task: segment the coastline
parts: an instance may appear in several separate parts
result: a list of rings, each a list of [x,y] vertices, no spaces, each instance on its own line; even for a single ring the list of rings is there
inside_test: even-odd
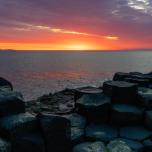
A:
[[[59,92],[52,94],[43,95],[36,100],[27,102],[24,102],[22,94],[13,91],[12,83],[3,78],[0,79],[0,117],[0,132],[2,132],[2,145],[6,148],[6,152],[12,148],[10,144],[21,143],[20,147],[12,147],[15,149],[25,152],[26,150],[22,149],[31,143],[35,143],[35,149],[29,146],[30,152],[45,152],[44,148],[50,151],[59,152],[63,149],[67,152],[80,152],[85,148],[87,152],[91,149],[95,150],[92,152],[97,152],[101,151],[106,152],[124,152],[119,149],[125,149],[125,152],[149,152],[152,148],[152,77],[152,73],[143,74],[138,72],[124,73],[118,72],[113,76],[113,80],[106,81],[98,88],[89,86],[73,89],[65,89]],[[40,133],[35,132],[35,131],[38,126]],[[9,121],[9,125],[5,124],[7,119]],[[61,135],[57,133],[61,131]],[[42,138],[40,134],[44,134]],[[57,145],[61,145],[59,149]],[[26,136],[28,138],[22,138]],[[65,144],[61,144],[63,141]]]

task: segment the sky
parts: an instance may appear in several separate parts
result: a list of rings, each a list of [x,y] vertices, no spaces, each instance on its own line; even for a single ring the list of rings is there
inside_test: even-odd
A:
[[[152,0],[0,0],[0,48],[3,49],[30,50],[103,50],[146,49],[152,49]]]

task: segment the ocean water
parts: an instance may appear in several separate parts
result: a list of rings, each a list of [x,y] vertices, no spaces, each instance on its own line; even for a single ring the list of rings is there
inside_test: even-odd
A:
[[[40,96],[44,94],[61,90],[67,87],[69,88],[73,88],[87,85],[100,86],[104,80],[111,79],[114,73],[119,71],[124,72],[137,71],[146,73],[152,71],[152,52],[148,51],[140,51],[106,52],[48,52],[44,51],[38,52],[32,51],[28,52],[24,51],[20,52],[16,51],[0,51],[0,76],[9,80],[13,83],[15,91],[20,91],[24,96],[26,100],[30,100],[35,99]]]

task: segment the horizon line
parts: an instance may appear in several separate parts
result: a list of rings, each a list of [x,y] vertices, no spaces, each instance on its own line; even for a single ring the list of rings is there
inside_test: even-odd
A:
[[[98,49],[94,49],[82,50],[71,50],[73,49],[70,50],[66,49],[68,50],[64,49],[60,50],[62,49],[55,50],[57,49],[51,50],[53,49],[47,50],[42,50],[44,49],[39,50],[33,49],[26,49],[28,50],[24,49],[22,50],[16,49],[0,49],[0,51],[8,51],[12,52],[17,51],[38,51],[36,52],[41,51],[45,51],[48,52],[48,51],[52,52],[50,51],[55,52],[92,52],[93,51],[97,52],[104,51],[102,52],[106,51],[110,51],[108,52],[113,51],[118,51],[116,52],[121,51],[152,51],[152,48],[132,48],[128,49],[100,49],[102,50]]]

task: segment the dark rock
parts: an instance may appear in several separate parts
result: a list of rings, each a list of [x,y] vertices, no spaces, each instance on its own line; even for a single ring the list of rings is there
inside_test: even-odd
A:
[[[65,90],[58,92],[52,95],[52,98],[50,104],[46,104],[49,105],[50,105],[51,109],[52,107],[51,111],[55,114],[68,114],[73,112],[75,107],[73,106],[75,105],[74,100],[74,91],[71,89],[65,89]]]
[[[75,113],[70,115],[66,115],[63,117],[66,117],[69,121],[70,119],[71,127],[77,127],[82,129],[85,128],[86,124],[86,119],[82,116]]]
[[[24,100],[23,96],[20,92],[8,91],[1,90],[0,93],[0,95],[7,96],[5,97],[10,96],[11,97],[12,96],[17,98],[21,100]]]
[[[150,139],[148,139],[143,142],[144,148],[143,152],[152,152],[152,140]]]
[[[69,103],[65,103],[63,104],[59,104],[58,108],[58,112],[57,110],[56,114],[65,114],[72,113],[74,110],[74,104],[71,104],[71,106],[69,106]]]
[[[148,138],[152,135],[152,132],[142,127],[138,127],[132,126],[134,127],[125,127],[120,129],[120,136],[123,138],[129,139],[133,140],[142,141]]]
[[[145,74],[144,77],[145,79],[149,79],[150,83],[152,83],[152,75],[150,74]]]
[[[104,144],[102,142],[96,141],[98,142],[85,142],[75,146],[73,149],[73,152],[107,152],[107,149],[106,149]]]
[[[41,103],[37,101],[33,100],[35,101],[29,101],[25,102],[26,110],[28,112],[34,115],[36,115],[41,112],[42,112],[42,108],[41,110],[42,106]]]
[[[128,74],[133,75],[143,75],[143,73],[139,72],[131,72]]]
[[[113,106],[112,104],[111,118],[111,122],[118,125],[135,125],[142,124],[143,122],[143,120],[144,108],[132,105],[126,104],[114,104]]]
[[[152,111],[146,111],[145,122],[146,127],[147,127],[152,130]]]
[[[87,117],[86,118],[90,121],[96,121],[100,122],[107,121],[109,117],[110,103],[110,98],[104,95],[104,94],[99,93],[97,94],[87,94],[83,95],[80,99],[77,100],[76,105],[77,111],[78,113],[83,115]]]
[[[125,78],[124,81],[132,83],[135,83],[139,85],[137,86],[144,87],[148,87],[149,85],[149,79],[145,79],[133,78]]]
[[[143,152],[143,148],[144,148],[143,144],[137,141],[126,139],[120,138],[117,140],[120,140],[126,143],[130,148],[136,152]]]
[[[102,89],[101,89],[94,87],[89,86],[87,87],[77,88],[75,91],[75,97],[74,98],[76,102],[80,97],[81,97],[86,94],[90,94],[88,95],[94,94],[98,94],[102,93]]]
[[[17,97],[12,95],[13,96],[8,96],[0,95],[0,117],[14,114],[23,113],[25,112],[25,106],[23,100],[22,100]]]
[[[0,87],[2,87],[6,86],[10,87],[11,90],[13,90],[13,85],[11,84],[12,83],[7,80],[1,77],[0,78]]]
[[[83,141],[84,139],[84,129],[86,125],[86,119],[80,115],[79,115],[75,113],[70,115],[65,115],[64,117],[68,119],[70,121],[71,127],[71,135],[72,145],[78,144],[79,143]]]
[[[132,78],[142,79],[146,79],[150,81],[148,82],[152,82],[152,75],[146,74],[139,74],[141,75],[137,74],[139,75],[131,75]]]
[[[84,135],[85,137],[84,129],[83,129],[76,127],[72,127],[71,130],[71,139],[72,145],[75,145],[80,143],[84,141]]]
[[[108,125],[104,124],[100,125],[92,125],[94,124],[90,125],[86,128],[86,138],[90,140],[97,141],[108,142],[112,140],[113,140],[118,137],[118,129],[114,127],[112,127]]]
[[[0,119],[0,133],[3,137],[13,140],[18,137],[22,136],[28,133],[30,133],[37,129],[37,122],[36,118],[32,115],[28,113],[24,113],[20,114],[4,117]]]
[[[109,143],[107,147],[108,147],[109,152],[133,152],[129,146],[130,145],[126,144],[126,142],[119,140],[116,140],[112,141]]]
[[[71,150],[71,136],[70,131],[71,133],[70,126],[70,121],[67,119],[63,117],[55,115],[47,114],[40,114],[36,117],[38,117],[40,124],[43,135],[45,140],[46,146],[46,151],[49,152],[51,151],[56,152],[62,152],[60,151],[70,152]]]
[[[50,95],[44,95],[38,98],[37,101],[40,102],[48,104],[50,103],[52,98],[52,94]]]
[[[126,78],[130,76],[130,74],[128,73],[119,72],[115,73],[115,74],[113,78],[114,81],[123,81],[125,77]]]
[[[149,73],[145,73],[148,75],[152,75],[152,72],[147,72]]]
[[[11,152],[11,143],[7,141],[3,140],[5,139],[0,138],[0,152]]]
[[[40,136],[42,135],[36,134],[31,133],[33,134],[23,136],[19,138],[15,139],[15,141],[13,141],[12,146],[13,152],[45,152],[45,144],[43,138]]]
[[[143,74],[139,72],[133,72],[127,73],[119,72],[115,74],[113,78],[114,81],[126,81],[134,83],[138,83],[140,86],[144,86],[148,87],[148,83],[151,82],[152,82],[152,75],[150,74]]]
[[[75,89],[71,89],[67,88],[59,92],[65,95],[72,95],[72,97],[75,93]]]
[[[138,89],[138,97],[139,101],[143,107],[147,108],[148,109],[152,109],[152,89],[141,87],[139,88]]]
[[[123,103],[134,103],[136,102],[137,94],[137,85],[133,83],[131,83],[120,81],[107,81],[103,83],[103,92],[108,95],[111,96],[112,100],[112,102]]]
[[[57,92],[53,94],[45,95],[41,97],[38,98],[36,102],[40,103],[37,105],[36,103],[30,107],[28,106],[27,110],[33,113],[37,113],[37,114],[41,112],[48,112],[54,114],[62,115],[69,114],[73,112],[75,107],[74,98],[74,90],[72,89],[67,89],[63,90],[59,92]]]
[[[0,92],[3,91],[7,92],[11,92],[13,90],[8,86],[0,86]]]

